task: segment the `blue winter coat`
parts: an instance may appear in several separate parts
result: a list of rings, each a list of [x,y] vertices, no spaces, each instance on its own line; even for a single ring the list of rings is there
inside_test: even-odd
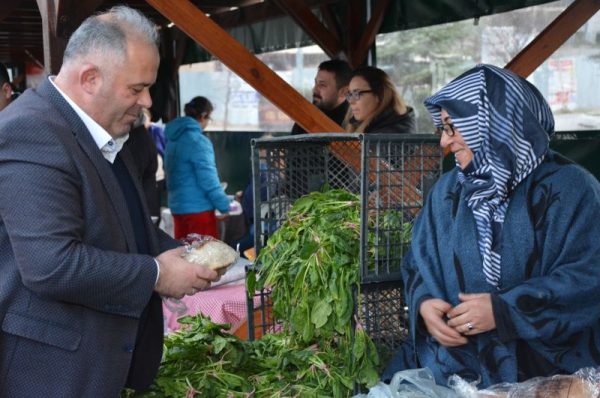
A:
[[[445,385],[450,375],[457,374],[469,381],[480,380],[480,388],[502,382],[521,381],[522,366],[534,367],[540,375],[574,372],[583,367],[596,367],[600,365],[600,244],[600,184],[587,172],[550,151],[542,164],[515,188],[506,214],[502,234],[502,274],[498,290],[484,280],[474,218],[464,199],[464,194],[457,180],[457,169],[444,175],[433,189],[414,226],[412,247],[403,264],[403,277],[410,314],[410,336],[383,375],[388,379],[395,371],[418,367],[430,367],[438,384]],[[420,303],[429,298],[439,298],[457,306],[459,292],[474,293],[491,292],[497,329],[469,337],[469,344],[452,348],[443,347],[428,334],[419,315]]]
[[[191,117],[180,117],[167,124],[165,130],[167,140],[164,163],[165,168],[168,194],[168,205],[174,215],[197,213],[217,209],[223,213],[229,212],[229,200],[220,184],[216,166],[213,146],[209,139],[205,136],[199,123]]]

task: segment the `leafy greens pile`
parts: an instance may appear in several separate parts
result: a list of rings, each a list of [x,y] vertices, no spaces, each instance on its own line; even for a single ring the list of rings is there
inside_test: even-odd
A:
[[[314,192],[299,199],[289,211],[287,220],[270,238],[256,261],[261,265],[259,277],[251,272],[246,280],[249,293],[267,287],[271,288],[274,317],[282,322],[282,331],[265,335],[258,341],[248,342],[223,332],[229,325],[215,324],[202,316],[186,317],[178,321],[184,325],[180,331],[166,337],[163,361],[158,377],[150,390],[142,394],[127,392],[128,396],[159,397],[333,397],[350,397],[355,382],[370,387],[378,381],[377,369],[379,358],[373,342],[363,330],[352,325],[355,303],[353,297],[359,297],[360,200],[357,196],[342,190],[332,190],[324,192]]]
[[[260,340],[249,342],[238,338],[225,332],[229,328],[229,324],[215,324],[202,315],[181,317],[182,329],[166,337],[162,364],[158,375],[151,389],[140,394],[129,390],[123,392],[122,397],[171,397],[175,398],[192,397],[226,397],[230,398],[247,397],[266,397],[270,398],[291,397],[322,398],[349,396],[354,382],[341,370],[346,366],[344,357],[336,350],[326,347],[322,349],[316,345],[299,345],[292,343],[289,337],[282,333],[267,334]],[[361,334],[362,338],[357,338],[356,349],[365,350],[366,336]]]
[[[283,224],[269,240],[256,259],[261,266],[260,276],[255,285],[251,274],[247,280],[249,292],[270,286],[274,317],[282,322],[283,333],[287,335],[293,344],[304,345],[317,344],[320,349],[337,351],[339,357],[343,359],[338,370],[345,378],[370,387],[379,380],[376,369],[379,359],[375,346],[369,337],[359,328],[355,328],[352,321],[355,305],[353,294],[359,299],[360,201],[358,196],[343,190],[331,190],[323,192],[313,192],[295,202]]]

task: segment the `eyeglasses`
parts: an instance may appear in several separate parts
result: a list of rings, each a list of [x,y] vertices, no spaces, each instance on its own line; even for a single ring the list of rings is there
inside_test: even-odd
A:
[[[455,127],[453,123],[445,123],[440,127],[436,127],[436,128],[434,132],[437,136],[441,137],[444,133],[449,137],[453,137],[455,134]]]
[[[367,93],[371,93],[374,91],[372,90],[356,90],[354,91],[350,91],[346,96],[346,100],[349,102],[356,101],[360,99],[362,95],[363,94]]]

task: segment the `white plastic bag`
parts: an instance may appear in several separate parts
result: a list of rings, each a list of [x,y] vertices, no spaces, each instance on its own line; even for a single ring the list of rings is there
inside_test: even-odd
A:
[[[359,394],[353,398],[458,398],[457,394],[452,390],[446,387],[436,385],[432,372],[427,368],[406,370],[395,373],[389,385],[381,382],[370,389],[368,394]]]

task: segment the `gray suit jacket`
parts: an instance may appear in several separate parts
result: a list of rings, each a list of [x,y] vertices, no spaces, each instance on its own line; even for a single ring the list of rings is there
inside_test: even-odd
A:
[[[140,315],[150,299],[157,276],[152,256],[136,254],[136,243],[126,203],[115,176],[82,121],[49,82],[45,81],[38,89],[29,90],[0,114],[0,397],[54,396],[59,397],[117,397],[127,378]],[[154,255],[179,244],[152,226],[137,175],[133,176],[146,219],[146,229],[151,250]]]

